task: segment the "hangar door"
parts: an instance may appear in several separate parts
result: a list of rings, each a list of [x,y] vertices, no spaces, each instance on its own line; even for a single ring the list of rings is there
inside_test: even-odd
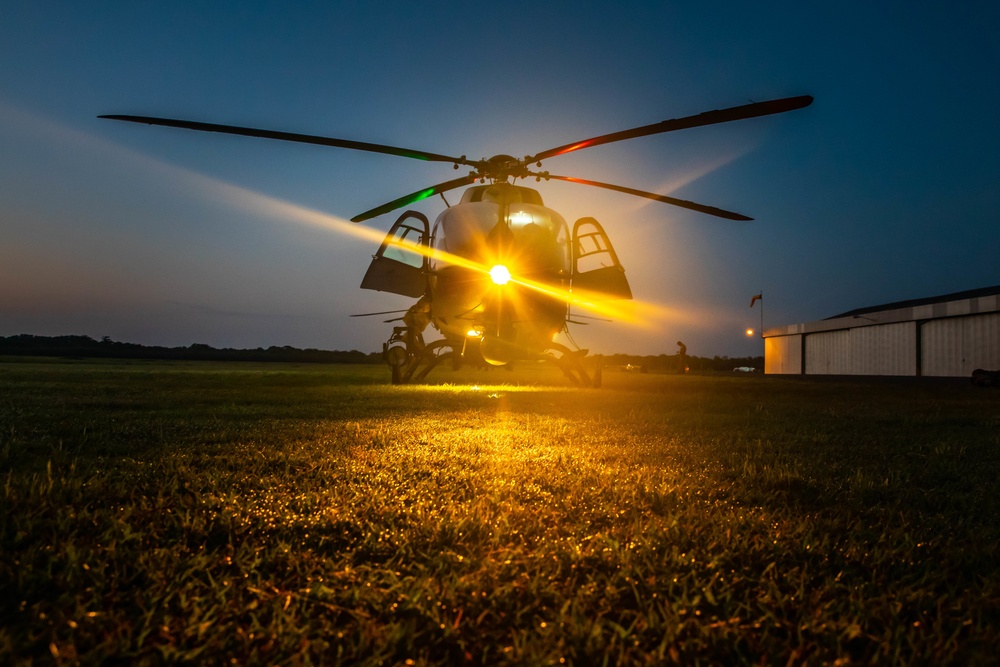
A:
[[[1000,313],[989,313],[980,315],[933,320],[921,325],[921,374],[927,376],[969,376],[974,369],[1000,370]]]
[[[765,338],[765,374],[802,374],[802,360],[801,356],[802,344],[802,334],[786,336],[775,336]]]
[[[916,326],[914,322],[901,322],[883,325],[859,327],[851,329],[852,374],[863,375],[898,376],[915,376],[917,369],[916,336]]]
[[[824,375],[828,374],[839,375],[851,374],[850,345],[850,330],[845,330],[832,331],[809,334],[806,339],[805,352],[805,360],[806,374]]]

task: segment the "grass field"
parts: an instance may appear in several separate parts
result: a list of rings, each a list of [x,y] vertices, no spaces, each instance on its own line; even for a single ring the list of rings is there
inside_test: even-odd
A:
[[[559,375],[540,369],[432,374],[437,386],[391,387],[383,367],[0,360],[0,464],[3,512],[0,527],[0,663],[533,664],[807,664],[842,663],[996,664],[1000,635],[1000,393],[957,383],[830,381],[751,377],[684,377],[606,373],[604,390],[569,389]]]

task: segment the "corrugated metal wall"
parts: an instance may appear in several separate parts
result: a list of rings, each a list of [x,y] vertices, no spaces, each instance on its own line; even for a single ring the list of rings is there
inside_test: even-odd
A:
[[[936,303],[931,302],[878,311],[869,310],[867,315],[850,315],[765,331],[765,373],[772,374],[935,376],[968,377],[974,369],[1000,370],[1000,293]]]
[[[930,321],[921,325],[921,374],[928,376],[968,376],[974,369],[1000,370],[1000,312]]]
[[[791,335],[765,338],[765,374],[802,374],[801,355],[802,335]]]
[[[814,374],[819,375],[834,374],[839,375],[851,373],[851,359],[850,330],[837,330],[837,331],[821,332],[807,335],[805,349],[805,362],[806,374]]]
[[[903,322],[891,324],[856,328],[850,330],[851,373],[862,375],[915,375],[917,362],[916,343],[916,322]]]

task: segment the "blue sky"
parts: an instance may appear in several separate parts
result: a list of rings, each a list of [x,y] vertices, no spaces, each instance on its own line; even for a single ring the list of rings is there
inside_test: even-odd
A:
[[[750,296],[763,290],[766,327],[813,320],[858,307],[1000,284],[1000,136],[995,117],[1000,104],[1000,5],[993,3],[682,3],[676,2],[552,3],[4,2],[0,30],[0,334],[83,334],[149,344],[380,349],[390,325],[347,314],[407,307],[405,298],[357,289],[376,243],[311,223],[303,208],[343,221],[376,205],[457,175],[449,166],[376,154],[98,120],[99,113],[154,115],[323,135],[479,158],[499,153],[523,155],[588,137],[703,111],[800,94],[816,96],[813,106],[788,114],[625,141],[547,160],[544,168],[556,173],[632,186],[745,213],[756,221],[735,223],[602,190],[551,181],[538,187],[546,202],[570,220],[593,215],[607,227],[638,299],[663,306],[671,313],[646,327],[599,323],[573,329],[576,342],[597,352],[673,353],[680,338],[696,356],[760,354],[763,345],[742,332],[760,321]],[[433,219],[444,205],[435,197],[413,206]],[[367,224],[383,233],[397,217],[390,213]]]

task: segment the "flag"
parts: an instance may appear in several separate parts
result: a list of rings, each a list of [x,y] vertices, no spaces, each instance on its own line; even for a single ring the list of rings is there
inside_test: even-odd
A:
[[[752,309],[757,300],[762,300],[762,293],[753,296],[751,300],[750,306]]]

